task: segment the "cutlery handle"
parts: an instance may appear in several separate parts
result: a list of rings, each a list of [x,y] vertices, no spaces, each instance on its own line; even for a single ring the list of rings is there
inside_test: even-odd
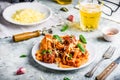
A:
[[[114,62],[112,62],[109,66],[104,69],[103,72],[96,77],[96,80],[105,80],[107,77],[107,75],[108,77],[110,73],[116,68],[118,64]]]
[[[90,71],[85,74],[85,76],[89,78],[93,76],[94,73],[97,69],[100,64],[104,59],[102,58]]]
[[[19,34],[13,35],[13,41],[16,42],[17,42],[29,39],[31,38],[40,36],[40,34],[41,34],[39,30],[31,32],[27,32]]]

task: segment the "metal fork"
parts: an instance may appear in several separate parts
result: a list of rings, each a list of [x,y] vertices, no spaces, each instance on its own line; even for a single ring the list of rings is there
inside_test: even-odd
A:
[[[92,77],[94,73],[97,69],[101,62],[106,59],[110,59],[115,51],[116,48],[111,46],[105,51],[105,52],[102,57],[100,61],[87,73],[84,75],[87,77]]]

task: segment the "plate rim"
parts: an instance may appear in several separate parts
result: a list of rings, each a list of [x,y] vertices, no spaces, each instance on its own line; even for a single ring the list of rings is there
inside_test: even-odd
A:
[[[46,21],[51,18],[52,14],[52,10],[47,6],[43,4],[35,2],[23,2],[19,3],[13,4],[5,8],[2,13],[2,17],[8,22],[14,24],[24,26],[31,26],[40,24]],[[41,21],[32,23],[21,23],[17,22],[7,19],[6,19],[5,15],[6,13],[5,12],[11,7],[13,7],[19,5],[20,6],[21,5],[25,5],[26,4],[36,4],[42,6],[43,6],[48,10],[49,14],[50,15]],[[20,8],[16,9],[19,10],[19,9]]]
[[[46,68],[53,69],[51,70],[64,71],[68,71],[81,69],[86,67],[90,65],[96,58],[96,53],[93,54],[95,54],[93,59],[88,63],[86,63],[77,68],[61,68],[57,67],[59,68],[54,68],[46,66],[45,65],[45,64],[49,64],[47,63],[46,63],[39,61],[36,59],[35,58],[35,54],[34,49],[37,45],[37,48],[39,48],[40,42],[39,40],[38,42],[36,42],[32,48],[32,52],[30,53],[32,53],[32,57],[35,61],[36,62],[40,65]],[[49,65],[53,65],[52,64],[56,65],[58,64],[53,63]],[[90,57],[90,56],[89,55],[89,57]],[[43,64],[44,64],[44,65],[43,65]]]

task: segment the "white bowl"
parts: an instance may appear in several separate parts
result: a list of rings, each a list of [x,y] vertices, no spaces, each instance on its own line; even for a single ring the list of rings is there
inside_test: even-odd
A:
[[[52,13],[50,8],[46,6],[39,3],[33,2],[32,3],[28,2],[24,2],[22,3],[17,3],[10,6],[6,8],[3,12],[3,18],[7,21],[14,24],[26,26],[31,26],[36,25],[42,23],[46,21],[51,17]],[[40,12],[44,14],[45,14],[45,18],[38,22],[30,23],[21,23],[17,22],[12,19],[12,15],[17,11],[21,9],[26,9],[24,8],[29,8]]]
[[[109,28],[110,27],[106,28],[105,28],[102,30],[104,39],[108,41],[113,41],[117,39],[119,33],[119,29],[113,27]]]

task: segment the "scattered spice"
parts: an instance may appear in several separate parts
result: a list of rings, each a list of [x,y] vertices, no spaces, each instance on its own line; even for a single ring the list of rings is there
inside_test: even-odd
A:
[[[114,35],[116,33],[112,32],[108,32],[107,35]]]
[[[67,19],[69,21],[73,22],[74,20],[74,16],[73,15],[69,15]]]
[[[55,26],[62,26],[62,24],[58,24]]]
[[[61,11],[68,12],[68,9],[65,7],[60,8]]]
[[[42,35],[48,34],[52,34],[53,33],[52,28],[48,29],[43,29],[42,31]]]

